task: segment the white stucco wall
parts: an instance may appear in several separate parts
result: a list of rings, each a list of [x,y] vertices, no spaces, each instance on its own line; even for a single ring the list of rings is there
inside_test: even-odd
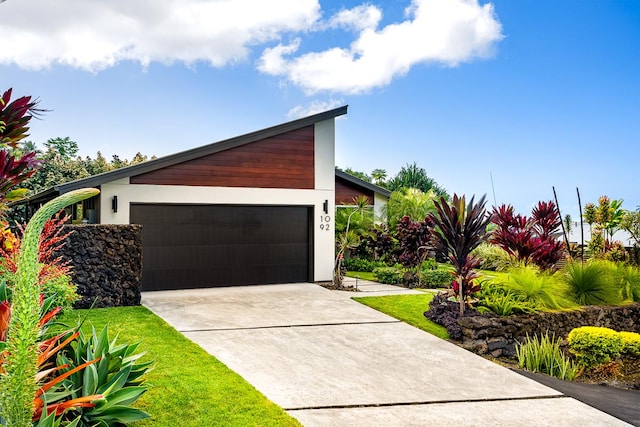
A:
[[[314,281],[331,281],[334,259],[334,217],[335,183],[334,148],[335,140],[333,119],[315,124],[315,190],[255,188],[183,186],[130,184],[128,178],[101,185],[100,221],[104,224],[129,224],[130,203],[221,204],[265,205],[287,205],[308,206],[313,208],[313,226]],[[118,211],[114,213],[111,208],[113,195],[118,197]],[[328,205],[328,214],[324,213],[323,206],[326,200]]]
[[[386,218],[383,214],[384,205],[385,207],[388,202],[388,198],[378,193],[374,193],[374,219],[377,224],[386,223]]]

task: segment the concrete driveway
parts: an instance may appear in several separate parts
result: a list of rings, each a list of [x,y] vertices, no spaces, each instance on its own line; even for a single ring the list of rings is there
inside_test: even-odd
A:
[[[289,284],[143,293],[142,303],[177,329],[239,374],[271,400],[282,407],[306,426],[479,426],[504,425],[533,426],[620,426],[628,424],[438,338],[351,300],[352,296],[376,295],[398,288],[372,287],[361,293],[330,291],[313,283]]]

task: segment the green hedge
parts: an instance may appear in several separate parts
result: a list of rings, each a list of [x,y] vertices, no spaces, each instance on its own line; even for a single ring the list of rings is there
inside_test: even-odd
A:
[[[621,334],[609,328],[585,326],[573,329],[568,336],[569,347],[571,352],[576,356],[578,363],[587,367],[591,367],[606,363],[620,356],[625,348],[625,344]]]
[[[373,261],[361,258],[345,258],[343,262],[344,266],[348,271],[367,272],[373,272],[377,268],[382,267],[386,267],[386,263],[379,261]]]
[[[403,275],[403,271],[401,268],[393,267],[379,267],[375,268],[373,272],[376,277],[378,281],[384,284],[398,284],[402,282]]]
[[[453,278],[451,272],[444,270],[422,270],[420,274],[421,274],[421,283],[423,287],[434,288],[445,288],[451,285]]]

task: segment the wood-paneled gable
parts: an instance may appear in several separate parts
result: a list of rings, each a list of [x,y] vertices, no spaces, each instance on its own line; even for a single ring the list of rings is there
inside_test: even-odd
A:
[[[195,159],[131,177],[132,184],[240,187],[307,189],[315,188],[314,175],[314,126],[312,125],[279,135],[211,154]]]
[[[341,178],[336,176],[335,187],[335,205],[338,206],[344,204],[353,205],[354,198],[361,196],[367,197],[370,205],[373,205],[374,197],[374,193],[373,191],[359,186]]]

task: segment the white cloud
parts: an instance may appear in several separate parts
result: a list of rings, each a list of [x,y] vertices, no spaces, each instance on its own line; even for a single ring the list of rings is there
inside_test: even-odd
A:
[[[287,113],[287,118],[294,119],[309,116],[318,113],[326,111],[345,105],[344,99],[333,99],[333,98],[326,101],[315,100],[305,106],[300,105],[293,108]]]
[[[320,52],[314,52],[293,56],[300,46],[299,39],[289,44],[280,44],[273,48],[266,48],[258,64],[259,70],[265,73],[283,77],[301,87],[309,94],[324,91],[343,93],[360,93],[389,84],[394,77],[405,74],[414,66],[421,63],[437,63],[452,66],[477,58],[490,57],[497,42],[502,39],[502,28],[495,15],[491,4],[480,5],[477,0],[414,0],[406,10],[407,20],[389,25],[376,31],[377,21],[371,20],[376,26],[364,25],[356,40],[348,47],[336,47]],[[345,10],[328,22],[354,23]],[[363,16],[363,11],[354,12],[352,16]]]
[[[350,9],[343,9],[332,17],[329,21],[328,26],[331,28],[337,28],[352,29],[359,31],[369,28],[375,29],[378,25],[382,16],[382,12],[377,7],[366,4]]]
[[[0,4],[0,32],[4,46],[0,50],[0,64],[14,64],[27,69],[42,69],[58,63],[92,71],[104,69],[124,60],[131,60],[146,64],[153,61],[170,63],[176,61],[188,63],[205,61],[216,67],[246,59],[252,46],[279,39],[283,33],[306,31],[321,17],[318,0],[119,0],[100,1],[95,0],[16,0]]]

